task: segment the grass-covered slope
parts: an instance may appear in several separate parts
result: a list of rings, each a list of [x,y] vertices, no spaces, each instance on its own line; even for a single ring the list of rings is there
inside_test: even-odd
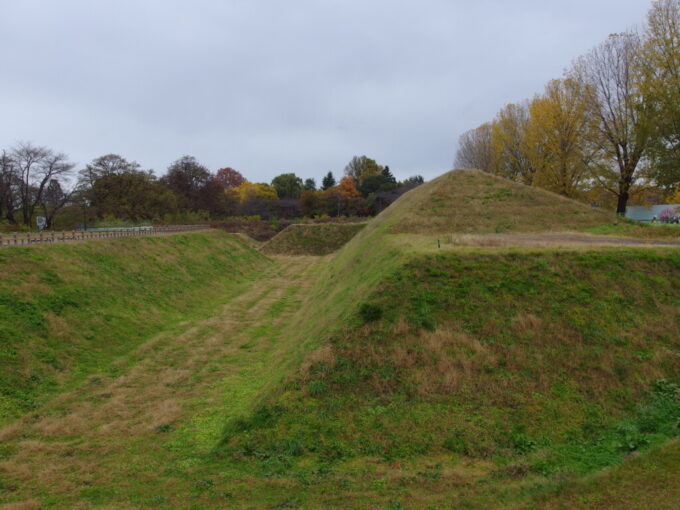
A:
[[[616,221],[614,213],[597,209],[539,188],[526,186],[476,170],[455,170],[447,173],[417,188],[403,197],[398,206],[398,220],[391,231],[395,233],[470,233],[529,232],[580,230]]]
[[[509,230],[538,232],[589,228],[611,222],[614,217],[568,200],[476,172],[452,172],[405,195],[364,228],[327,264],[326,273],[313,291],[307,315],[316,326],[307,331],[318,347],[295,375],[248,418],[227,424],[223,452],[254,473],[308,480],[312,472],[316,483],[330,491],[339,477],[354,491],[319,502],[318,490],[296,486],[298,500],[312,508],[338,506],[412,508],[503,508],[511,504],[523,506],[549,488],[624,461],[627,455],[658,445],[678,434],[680,361],[680,256],[677,251],[616,249],[533,249],[437,248],[432,235],[459,231],[494,232],[500,220],[512,222]],[[471,210],[484,211],[485,200],[495,203],[484,216],[456,214],[456,197],[468,197]],[[433,198],[442,198],[441,209],[430,207]],[[371,469],[376,462],[385,468]]]
[[[584,507],[636,508],[646,493],[675,503],[680,469],[677,454],[680,363],[680,252],[671,248],[461,246],[444,242],[446,232],[490,232],[514,210],[512,231],[583,230],[612,223],[611,215],[590,218],[599,212],[549,194],[554,209],[532,190],[476,172],[454,172],[409,192],[363,228],[331,257],[276,257],[254,283],[218,315],[163,341],[145,343],[127,373],[96,372],[97,384],[86,381],[3,432],[10,444],[0,449],[0,501],[67,508],[96,506],[158,508],[296,508],[419,509]],[[241,275],[228,284],[200,254],[187,253],[166,268],[182,274],[194,264],[207,269],[192,288],[183,276],[170,286],[160,277],[152,283],[161,310],[179,288],[202,299],[218,284],[227,292],[241,287]],[[439,197],[441,183],[454,205],[481,189],[500,188],[491,194],[477,193],[484,215],[450,221],[457,210],[443,201],[435,208],[431,199]],[[243,265],[258,271],[267,260],[240,243]],[[125,293],[132,303],[113,302],[125,310],[145,309],[134,284]],[[660,475],[656,493],[638,483],[641,468]],[[120,296],[103,262],[93,269],[102,274],[111,296]],[[99,305],[82,323],[95,325],[108,308]],[[111,341],[137,332],[120,321]],[[74,355],[72,363],[88,370],[93,361]],[[631,494],[614,493],[619,480]],[[5,290],[22,288],[18,277]],[[88,342],[107,336],[103,327]],[[22,356],[38,365],[28,350]],[[45,265],[30,268],[40,274]]]
[[[677,510],[680,499],[680,483],[678,483],[678,459],[680,459],[680,439],[675,439],[657,448],[652,449],[647,455],[632,457],[626,463],[583,480],[576,480],[542,496],[534,507],[544,510]]]
[[[289,413],[267,432],[260,431],[251,437],[268,443],[297,437],[307,451],[335,451],[338,456],[354,456],[366,453],[394,458],[417,453],[452,451],[482,458],[513,447],[520,439],[535,446],[586,437],[628,413],[657,379],[680,379],[680,256],[653,255],[642,252],[591,252],[566,254],[546,252],[518,254],[443,255],[418,257],[391,274],[358,310],[357,322],[342,334],[338,334],[304,373],[293,383],[288,393]],[[380,409],[380,418],[373,416],[376,404]]]
[[[104,370],[115,356],[119,356],[161,330],[166,331],[193,316],[210,313],[228,296],[240,292],[257,270],[268,264],[267,258],[236,237],[219,231],[154,237],[108,240],[18,248],[10,247],[0,249],[0,416],[0,422],[34,407],[42,395],[55,392],[93,372]]]
[[[320,224],[294,224],[289,226],[265,244],[262,248],[263,253],[279,255],[326,255],[336,251],[349,241],[353,237],[366,225],[362,223],[322,223]]]

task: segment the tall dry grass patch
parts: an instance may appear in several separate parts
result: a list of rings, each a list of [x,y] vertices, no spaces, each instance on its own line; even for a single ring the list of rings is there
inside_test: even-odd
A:
[[[32,499],[28,500],[0,505],[0,510],[39,510],[43,507],[39,500]]]

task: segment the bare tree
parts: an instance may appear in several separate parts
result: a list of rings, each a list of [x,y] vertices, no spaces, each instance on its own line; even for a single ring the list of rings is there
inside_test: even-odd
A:
[[[61,183],[56,179],[51,179],[45,189],[40,204],[46,220],[46,228],[52,228],[53,226],[56,213],[68,203],[74,193],[74,189],[68,190],[64,190]]]
[[[650,131],[641,96],[639,75],[635,71],[637,62],[641,57],[641,42],[637,33],[627,32],[610,36],[607,40],[576,61],[571,76],[587,85],[590,92],[588,102],[592,114],[597,121],[598,143],[603,153],[611,164],[595,168],[594,174],[603,186],[618,197],[617,213],[624,215],[631,186],[637,180],[640,163],[645,154],[650,137]]]
[[[344,170],[345,175],[354,179],[357,184],[360,184],[367,177],[380,174],[383,169],[383,166],[378,165],[376,161],[364,155],[362,156],[354,156],[346,166]]]
[[[18,183],[17,170],[15,163],[8,153],[4,149],[0,155],[0,218],[4,217],[8,221],[12,224],[16,223],[14,213],[17,208],[16,192],[18,188],[17,183]]]
[[[459,138],[459,145],[455,159],[454,166],[459,169],[478,169],[493,173],[495,166],[495,156],[493,144],[493,131],[491,123],[485,123],[478,127],[462,134]]]
[[[11,156],[15,163],[19,189],[19,197],[23,222],[27,225],[32,225],[34,215],[36,207],[42,203],[47,187],[51,181],[66,177],[72,172],[74,165],[68,161],[68,157],[62,153],[56,153],[45,147],[36,146],[28,142],[22,142],[12,149]]]

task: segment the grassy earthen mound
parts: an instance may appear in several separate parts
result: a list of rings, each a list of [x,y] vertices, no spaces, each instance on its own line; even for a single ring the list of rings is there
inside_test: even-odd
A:
[[[553,194],[476,171],[453,171],[404,195],[349,241],[325,266],[325,274],[310,292],[310,305],[304,312],[313,326],[305,335],[318,347],[284,385],[273,391],[250,415],[227,424],[221,453],[259,476],[273,472],[293,478],[326,470],[347,476],[349,486],[380,494],[381,502],[396,508],[531,508],[532,498],[551,487],[564,487],[563,480],[582,480],[636,456],[650,454],[678,436],[680,374],[677,353],[680,348],[680,260],[677,249],[609,246],[567,250],[557,246],[518,250],[515,246],[465,248],[431,242],[443,232],[484,234],[500,232],[535,234],[586,230],[620,221],[614,215]],[[343,495],[343,508],[363,500]],[[679,462],[672,463],[673,473],[680,471]],[[378,463],[382,471],[369,471]]]
[[[273,238],[262,247],[263,253],[279,255],[326,255],[334,252],[343,246],[359,232],[366,225],[363,223],[328,223],[324,224],[292,224]]]
[[[392,229],[392,233],[413,233],[417,234],[459,232],[472,233],[531,232],[581,230],[620,221],[613,213],[592,207],[539,188],[527,186],[477,170],[456,170],[447,173],[411,191],[392,206],[402,211]]]

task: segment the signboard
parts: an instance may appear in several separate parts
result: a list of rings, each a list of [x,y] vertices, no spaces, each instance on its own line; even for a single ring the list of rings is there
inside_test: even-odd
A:
[[[47,222],[46,217],[42,216],[38,216],[36,219],[37,227],[41,230],[42,230],[47,226]]]

